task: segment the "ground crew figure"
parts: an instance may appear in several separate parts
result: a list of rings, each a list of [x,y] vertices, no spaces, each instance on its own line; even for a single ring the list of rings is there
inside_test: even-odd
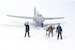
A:
[[[28,33],[28,37],[30,37],[29,32],[30,27],[29,29],[29,23],[27,22],[24,24],[26,28],[25,31],[25,38],[27,33]]]
[[[58,25],[56,29],[57,34],[58,32],[57,39],[59,39],[59,35],[62,40],[62,29],[59,23],[58,24]]]

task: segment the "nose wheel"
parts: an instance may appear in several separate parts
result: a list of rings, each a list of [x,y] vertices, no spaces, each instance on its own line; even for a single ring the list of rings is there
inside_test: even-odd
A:
[[[38,25],[38,23],[33,20],[33,22],[35,25],[36,28]]]

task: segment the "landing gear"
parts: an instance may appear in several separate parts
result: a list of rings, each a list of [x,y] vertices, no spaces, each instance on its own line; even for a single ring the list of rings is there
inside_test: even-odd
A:
[[[38,23],[35,23],[35,27],[39,26],[38,25]]]
[[[43,27],[43,23],[41,23],[42,28]]]
[[[39,26],[43,27],[43,23],[39,24],[41,23],[35,23],[35,27]]]

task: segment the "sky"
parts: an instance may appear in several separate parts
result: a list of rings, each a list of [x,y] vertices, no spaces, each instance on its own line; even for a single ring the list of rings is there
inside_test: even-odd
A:
[[[0,8],[1,6],[0,10],[2,10],[0,12],[4,14],[9,14],[18,15],[19,14],[19,15],[23,16],[21,15],[26,16],[33,16],[33,11],[35,6],[38,12],[39,10],[39,13],[44,14],[42,15],[48,17],[53,16],[51,17],[58,16],[68,16],[68,14],[72,14],[75,13],[75,9],[74,11],[75,7],[75,1],[72,1],[68,0],[70,1],[65,0],[64,2],[64,0],[58,1],[60,0],[54,1],[56,0],[52,1],[54,0],[0,0],[1,4],[0,2]],[[54,16],[54,14],[55,14],[55,15]],[[18,13],[18,12],[19,12],[19,13]]]

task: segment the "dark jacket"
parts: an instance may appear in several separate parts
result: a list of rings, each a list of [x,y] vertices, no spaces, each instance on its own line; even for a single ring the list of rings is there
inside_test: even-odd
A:
[[[29,25],[24,24],[26,27],[26,32],[30,31],[29,30]]]
[[[60,33],[62,32],[62,30],[61,26],[57,26],[57,32]]]

